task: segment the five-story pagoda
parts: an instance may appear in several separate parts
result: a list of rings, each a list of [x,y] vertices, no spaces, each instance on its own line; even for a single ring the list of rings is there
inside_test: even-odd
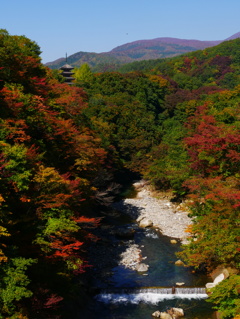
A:
[[[61,67],[60,70],[62,71],[61,74],[65,79],[65,81],[66,83],[71,85],[72,84],[73,84],[74,77],[71,76],[75,73],[71,71],[74,69],[71,65],[67,64],[67,55],[66,58],[66,64]]]

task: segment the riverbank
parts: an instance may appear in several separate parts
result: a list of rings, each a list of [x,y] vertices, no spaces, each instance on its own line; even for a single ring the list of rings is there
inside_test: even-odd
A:
[[[151,318],[154,311],[182,306],[182,309],[187,310],[186,318],[194,318],[198,316],[200,311],[201,318],[211,318],[209,307],[203,300],[198,301],[199,295],[195,301],[189,300],[180,294],[177,298],[170,293],[162,295],[153,291],[139,291],[142,289],[151,289],[155,287],[168,287],[171,291],[172,287],[180,288],[178,286],[191,287],[203,287],[206,281],[205,276],[194,273],[187,267],[176,265],[177,258],[175,254],[179,249],[179,243],[186,238],[185,227],[192,221],[188,218],[182,218],[188,215],[181,205],[179,207],[171,202],[171,193],[156,193],[144,182],[133,184],[137,190],[134,198],[128,198],[113,204],[105,213],[105,217],[99,229],[95,229],[101,239],[96,242],[93,250],[94,266],[91,271],[91,281],[89,285],[96,295],[91,310],[96,314],[94,318],[110,319],[113,315],[117,318]],[[153,227],[142,228],[137,221],[145,216],[152,219]],[[177,244],[170,243],[173,238],[177,240]]]
[[[158,193],[153,190],[145,181],[140,181],[133,184],[133,185],[137,191],[137,196],[134,198],[130,198],[124,199],[119,202],[114,204],[115,208],[128,214],[134,219],[138,221],[145,219],[149,219],[152,223],[153,227],[158,230],[164,235],[175,238],[183,243],[186,243],[187,235],[186,231],[185,231],[188,226],[192,224],[192,220],[188,217],[188,213],[187,208],[182,205],[178,205],[171,202],[171,194],[163,193]]]
[[[96,235],[100,240],[92,244],[89,250],[90,257],[95,265],[92,276],[96,278],[96,283],[100,277],[102,282],[108,284],[109,278],[113,268],[117,266],[121,266],[136,271],[141,264],[147,264],[149,256],[147,252],[143,253],[143,248],[134,241],[134,234],[136,230],[136,226],[139,227],[143,218],[149,219],[156,235],[158,237],[157,233],[169,237],[169,242],[174,239],[177,243],[186,243],[187,234],[185,230],[192,222],[188,215],[187,211],[183,205],[177,205],[171,201],[172,193],[154,191],[149,184],[144,181],[140,181],[133,184],[136,190],[134,198],[125,198],[111,205],[113,209],[108,211],[105,216],[104,221],[99,229],[95,229]],[[131,218],[122,226],[120,220],[127,218],[123,216],[128,216]],[[111,225],[107,225],[107,221],[111,221]],[[131,219],[136,220],[133,224]],[[172,261],[176,263],[177,259]]]

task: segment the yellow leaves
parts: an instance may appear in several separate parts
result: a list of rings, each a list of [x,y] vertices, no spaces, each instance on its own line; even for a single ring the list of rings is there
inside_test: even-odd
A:
[[[92,163],[87,157],[85,158],[80,158],[76,159],[75,164],[75,165],[77,169],[77,170],[81,171],[85,171],[89,169],[88,165],[89,166]]]
[[[2,261],[3,262],[7,262],[8,258],[4,255],[3,251],[0,249],[0,265]]]
[[[188,233],[192,233],[193,231],[193,226],[192,225],[188,225],[184,231]]]
[[[160,87],[167,87],[169,83],[168,80],[167,80],[161,76],[159,75],[150,75],[149,78],[149,80],[153,82],[158,83]]]
[[[192,116],[194,113],[196,109],[197,104],[197,100],[189,100],[191,101],[187,101],[185,104],[185,111],[187,116]]]
[[[0,236],[6,236],[7,237],[11,235],[8,233],[6,228],[1,226],[0,227]]]
[[[0,227],[0,236],[4,236],[7,237],[11,235],[8,233],[6,228],[1,226]],[[8,259],[4,254],[1,248],[0,250],[0,263],[3,262],[7,262]],[[0,245],[3,247],[5,247],[5,245],[3,244]]]
[[[0,206],[1,204],[1,203],[5,201],[2,195],[0,193]]]
[[[5,143],[4,141],[0,141],[0,147],[5,147],[9,145],[10,144]]]
[[[49,190],[54,189],[60,185],[67,185],[69,184],[69,180],[65,179],[57,172],[55,168],[51,167],[44,167],[43,165],[39,165],[39,170],[33,179],[33,182],[39,183],[41,187],[47,187]]]
[[[233,93],[235,96],[239,96],[240,94],[240,84],[239,84],[234,88]]]
[[[225,91],[219,92],[219,96],[221,100],[230,100],[234,94],[234,91],[227,90],[223,90]]]
[[[208,56],[208,51],[204,49],[202,52],[204,56]]]
[[[91,117],[91,122],[93,123],[94,127],[99,128],[99,130],[105,138],[110,138],[112,131],[116,128],[116,124],[114,123],[110,123],[100,118],[95,117],[97,116],[92,116],[94,117]]]

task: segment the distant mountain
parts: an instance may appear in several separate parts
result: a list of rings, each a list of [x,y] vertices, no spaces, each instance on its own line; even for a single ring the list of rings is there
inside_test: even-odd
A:
[[[163,38],[158,38],[150,40],[142,40],[136,41],[119,46],[113,49],[110,53],[115,53],[124,51],[139,50],[145,49],[150,50],[156,50],[161,49],[166,47],[165,51],[167,51],[167,45],[171,45],[171,46],[184,51],[190,49],[188,48],[195,49],[201,49],[207,47],[213,46],[218,44],[222,41],[210,41],[190,40],[182,39],[166,37],[161,37]]]
[[[108,52],[98,53],[80,51],[68,57],[68,63],[74,66],[79,66],[87,62],[92,68],[100,64],[108,66],[111,70],[111,65],[119,65],[136,61],[155,59],[171,57],[198,50],[200,50],[217,45],[225,41],[235,39],[240,37],[240,32],[239,32],[224,40],[214,41],[206,41],[182,39],[166,37],[159,38],[148,40],[140,40],[124,44],[115,48]],[[46,63],[46,66],[55,69],[59,68],[66,62],[63,57],[52,62]]]
[[[233,40],[239,38],[240,38],[240,32],[239,32],[235,34],[225,40],[225,41],[229,40]]]

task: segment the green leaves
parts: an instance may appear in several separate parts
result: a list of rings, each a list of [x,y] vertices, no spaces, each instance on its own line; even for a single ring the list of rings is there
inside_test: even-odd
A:
[[[74,76],[75,80],[77,83],[85,86],[85,85],[89,86],[94,79],[94,76],[92,71],[87,63],[83,63],[79,68],[74,68]]]
[[[33,259],[27,259],[19,257],[10,260],[9,263],[2,265],[2,270],[0,286],[0,304],[2,307],[2,314],[13,314],[15,311],[15,304],[14,306],[15,301],[19,301],[24,298],[28,298],[32,296],[32,292],[26,287],[30,282],[29,278],[27,277],[26,272],[27,268],[37,261]]]
[[[231,275],[230,277],[222,281],[215,287],[210,290],[211,293],[207,301],[215,304],[214,308],[220,311],[221,317],[221,318],[226,319],[230,319],[236,316],[240,313],[240,301],[239,297],[240,291],[240,276],[238,275]]]
[[[12,182],[20,191],[26,190],[29,188],[29,184],[31,179],[32,173],[28,166],[29,164],[27,160],[27,153],[28,149],[23,145],[12,145],[2,142],[0,142],[0,148],[2,151],[5,158],[5,169],[9,172],[9,176],[7,180]]]
[[[45,236],[54,235],[54,234],[60,236],[63,234],[61,233],[70,233],[77,232],[79,229],[79,227],[76,222],[66,218],[49,218],[47,222],[47,225],[45,229],[44,230],[44,234]]]
[[[36,43],[24,37],[18,36],[10,36],[4,29],[0,34],[0,109],[0,202],[1,206],[0,219],[1,224],[0,229],[1,242],[0,249],[1,274],[0,293],[0,312],[9,317],[16,312],[21,311],[23,298],[30,298],[33,294],[26,288],[33,277],[34,294],[39,287],[43,287],[51,293],[51,283],[48,278],[57,277],[59,272],[66,278],[65,283],[71,280],[74,275],[84,271],[85,262],[81,251],[83,244],[91,239],[90,234],[85,230],[87,218],[83,219],[83,226],[79,218],[82,214],[82,202],[93,194],[91,183],[104,164],[106,152],[100,147],[100,140],[83,119],[82,110],[87,107],[87,97],[81,88],[59,83],[50,70],[41,64],[39,55],[40,51]],[[47,269],[43,277],[35,276],[35,272],[27,272],[27,268],[32,266],[36,259],[36,272],[41,273],[43,268]],[[92,221],[93,228],[98,225]]]

